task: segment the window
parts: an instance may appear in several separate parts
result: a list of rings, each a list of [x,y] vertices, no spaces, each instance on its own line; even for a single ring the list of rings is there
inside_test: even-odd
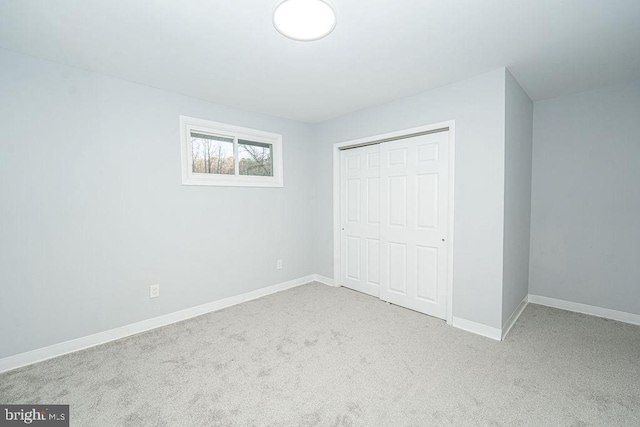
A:
[[[283,187],[282,154],[282,139],[281,135],[251,129],[183,116],[180,116],[182,156],[182,185],[243,186],[268,187]]]

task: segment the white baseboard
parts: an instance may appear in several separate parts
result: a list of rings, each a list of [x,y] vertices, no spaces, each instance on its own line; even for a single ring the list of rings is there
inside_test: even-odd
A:
[[[98,333],[0,359],[0,373],[112,341],[225,308],[275,293],[315,281],[330,286],[336,287],[334,280],[318,274],[313,274],[303,277],[235,296],[215,301]],[[453,326],[460,329],[500,341],[505,337],[526,307],[528,302],[610,319],[632,324],[640,325],[640,315],[536,295],[528,295],[520,304],[501,329],[497,328],[453,316]]]
[[[0,373],[84,349],[102,344],[177,322],[232,306],[308,283],[316,281],[332,286],[332,280],[313,274],[296,279],[235,296],[207,303],[175,312],[127,325],[102,332],[64,342],[26,352],[0,359]]]
[[[482,324],[464,319],[453,316],[453,326],[460,329],[490,338],[501,342],[502,337],[502,333],[501,329],[492,327]]]
[[[590,315],[615,320],[622,322],[636,325],[640,325],[640,315],[636,314],[599,307],[563,300],[530,294],[528,297],[530,303],[542,305],[566,310]]]
[[[504,340],[507,335],[522,313],[527,305],[529,300],[529,296],[527,294],[505,323],[502,328],[502,340]]]
[[[314,281],[316,281],[332,287],[338,287],[340,286],[336,285],[334,280],[330,278],[317,274],[313,274]]]

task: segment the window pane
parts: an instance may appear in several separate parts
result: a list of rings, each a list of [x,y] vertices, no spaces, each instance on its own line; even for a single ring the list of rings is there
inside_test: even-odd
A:
[[[244,140],[238,140],[239,174],[241,175],[264,176],[273,176],[272,159],[272,145],[270,144],[255,142]]]
[[[192,170],[195,173],[222,174],[235,175],[235,170],[233,151],[233,139],[225,137],[197,133],[191,132]]]

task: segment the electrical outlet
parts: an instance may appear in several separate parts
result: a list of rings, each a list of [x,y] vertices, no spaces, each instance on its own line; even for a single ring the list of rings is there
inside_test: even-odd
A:
[[[283,268],[283,263],[282,259],[278,259],[277,261],[276,268],[279,270]]]
[[[153,284],[155,285],[150,285],[149,290],[149,297],[152,298],[156,298],[160,296],[160,293],[159,284]]]

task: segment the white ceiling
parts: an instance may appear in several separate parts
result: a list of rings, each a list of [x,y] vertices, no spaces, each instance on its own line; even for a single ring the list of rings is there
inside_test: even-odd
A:
[[[306,122],[317,122],[480,74],[506,65],[534,101],[640,78],[640,0],[332,0],[339,20],[333,34],[316,42],[297,42],[285,38],[272,27],[272,11],[278,0],[65,0],[0,0],[0,47],[132,81],[236,107]]]

